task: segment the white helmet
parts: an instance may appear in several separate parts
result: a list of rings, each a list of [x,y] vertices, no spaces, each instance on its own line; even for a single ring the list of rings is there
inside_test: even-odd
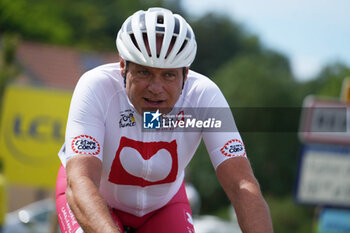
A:
[[[126,19],[118,33],[116,41],[117,47],[119,54],[124,60],[133,62],[142,65],[159,68],[177,68],[190,66],[194,59],[196,54],[197,46],[194,33],[190,25],[186,22],[184,18],[177,14],[174,14],[169,10],[162,8],[150,8],[146,11],[141,10],[134,13],[133,15]],[[158,39],[158,43],[162,43],[157,55],[157,37]],[[161,40],[159,40],[159,36],[161,36]]]

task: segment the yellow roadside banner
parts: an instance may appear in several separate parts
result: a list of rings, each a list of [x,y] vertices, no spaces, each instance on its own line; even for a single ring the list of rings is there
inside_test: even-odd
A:
[[[65,128],[72,92],[41,87],[10,85],[6,90],[1,114],[0,137],[0,157],[3,159],[5,175],[9,184],[17,184],[47,188],[54,187],[58,169],[60,164],[57,154],[64,141],[64,136]]]

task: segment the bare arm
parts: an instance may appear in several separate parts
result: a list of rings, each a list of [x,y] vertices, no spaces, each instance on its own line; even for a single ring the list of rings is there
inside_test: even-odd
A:
[[[98,190],[102,169],[102,162],[97,158],[90,156],[86,156],[82,155],[71,158],[67,163],[66,169],[67,179],[67,184],[66,197],[71,208],[78,222],[83,229],[85,233],[95,232],[114,233],[121,233],[110,216],[108,208]]]
[[[273,233],[272,223],[268,206],[261,193],[259,184],[255,178],[248,159],[244,158],[233,158],[227,160],[220,164],[216,171],[219,180],[235,209],[240,227],[244,233]]]

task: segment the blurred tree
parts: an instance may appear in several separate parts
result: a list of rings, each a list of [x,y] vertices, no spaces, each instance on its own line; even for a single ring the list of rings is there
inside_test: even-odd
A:
[[[6,34],[1,37],[0,39],[0,122],[1,124],[2,113],[1,115],[2,110],[2,106],[3,98],[6,86],[11,80],[15,78],[19,71],[15,61],[15,58],[16,48],[19,40],[17,36]],[[0,174],[1,176],[3,162],[2,159],[4,158],[0,158]]]
[[[333,97],[338,98],[340,95],[343,81],[346,77],[350,77],[350,68],[344,64],[339,62],[326,65],[316,77],[315,79],[303,83],[303,90],[304,96],[309,95],[315,95],[320,96]]]
[[[95,49],[108,49],[115,48],[114,42],[117,30],[128,16],[137,10],[142,9],[146,9],[152,6],[163,6],[163,0],[155,0],[145,1],[137,0],[133,1],[123,0],[116,1],[108,0],[102,0],[98,1],[88,0],[73,1],[63,0],[59,1],[51,0],[18,0],[14,1],[10,0],[0,0],[0,17],[1,33],[8,32],[20,34],[24,39],[59,44],[66,44]]]
[[[136,1],[129,1],[125,0],[115,1],[107,0],[95,1],[91,0],[77,1],[61,0],[63,1],[55,1],[64,12],[61,14],[64,21],[71,25],[72,30],[73,28],[74,44],[75,44],[81,47],[87,47],[99,50],[104,49],[115,49],[115,43],[114,41],[116,36],[117,30],[125,19],[130,15],[137,10],[145,8],[150,5],[159,3],[161,1],[150,1],[146,2],[138,0]],[[71,6],[67,9],[64,7],[68,5]]]
[[[0,17],[1,33],[19,33],[23,38],[31,40],[42,41],[56,43],[66,43],[73,39],[73,31],[69,24],[64,21],[59,13],[64,9],[59,9],[49,1],[41,0],[33,0],[29,1],[25,0],[18,0],[14,1],[10,0],[0,0]]]
[[[179,14],[185,17],[187,21],[189,18],[186,14],[182,7],[182,1],[184,0],[162,0],[163,4],[162,4],[165,8],[169,9],[175,13]]]
[[[270,51],[264,51],[259,54],[244,55],[235,57],[222,66],[213,76],[215,81],[222,90],[232,109],[239,130],[243,129],[241,133],[246,147],[248,156],[251,160],[253,168],[264,192],[284,195],[292,192],[299,146],[296,133],[298,129],[300,99],[299,84],[294,80],[290,70],[288,60],[283,55]],[[213,210],[220,206],[227,204],[227,200],[217,182],[213,171],[206,155],[206,151],[202,145],[198,151],[191,165],[190,173],[191,179],[202,195],[202,201],[203,211]],[[209,202],[215,192],[218,197],[215,203]]]
[[[266,51],[250,55],[245,55],[233,58],[223,65],[213,77],[214,80],[222,90],[228,100],[231,107],[267,107],[290,106],[297,106],[294,100],[295,94],[298,94],[298,90],[297,83],[291,73],[288,59],[282,55],[272,51]]]
[[[299,206],[295,205],[291,196],[280,197],[272,196],[266,196],[266,200],[270,208],[271,216],[273,220],[274,230],[275,232],[292,233],[309,233],[313,232],[313,223],[316,219],[314,216],[314,211],[312,207]]]
[[[191,24],[196,36],[198,47],[196,58],[192,65],[192,69],[196,70],[206,75],[212,75],[221,65],[225,63],[233,57],[243,53],[243,54],[250,53],[256,53],[260,51],[261,47],[258,38],[249,34],[243,30],[243,27],[233,21],[227,16],[211,14],[206,14],[199,19],[191,23]]]
[[[244,131],[242,135],[245,141],[248,155],[251,159],[255,172],[261,183],[263,190],[277,194],[285,194],[292,191],[298,146],[296,133],[298,129],[299,116],[300,96],[300,86],[292,76],[287,58],[275,52],[267,51],[261,54],[245,56],[230,61],[221,68],[216,76],[216,81],[221,88],[229,103],[233,110],[238,128]],[[247,111],[250,107],[257,107],[251,111]],[[279,174],[277,178],[275,174]]]
[[[1,112],[1,107],[2,99],[6,85],[8,84],[10,80],[15,78],[19,71],[17,66],[16,65],[15,57],[16,49],[19,40],[17,36],[6,34],[7,35],[3,35],[2,39],[0,41],[0,47],[1,51],[0,56],[0,110]],[[1,119],[1,115],[0,113],[0,117]]]

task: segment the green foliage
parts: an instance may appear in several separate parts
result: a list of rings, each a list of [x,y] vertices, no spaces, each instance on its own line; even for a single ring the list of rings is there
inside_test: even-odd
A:
[[[15,62],[15,53],[18,41],[18,37],[11,35],[3,35],[3,36],[0,41],[0,122],[1,124],[2,113],[1,115],[2,109],[2,105],[4,93],[6,86],[11,80],[15,78],[18,73],[18,69]],[[3,162],[1,158],[0,160],[0,173],[2,172],[3,164]]]
[[[264,193],[270,193],[280,197],[292,193],[295,178],[300,145],[297,136],[300,114],[292,107],[300,107],[305,96],[310,94],[334,97],[339,97],[343,79],[350,76],[349,68],[339,63],[332,64],[324,68],[317,78],[308,82],[302,83],[296,81],[291,73],[288,60],[282,55],[272,51],[263,51],[253,54],[246,54],[235,56],[220,67],[212,77],[223,92],[233,110],[237,126],[240,130],[255,174],[259,181]],[[202,143],[190,165],[191,179],[200,192],[202,199],[202,212],[209,212],[227,205],[228,201],[218,184],[213,170],[210,163],[205,147]],[[275,232],[285,232],[283,225],[290,226],[291,232],[310,232],[310,224],[306,224],[311,219],[303,215],[303,207],[298,207],[286,199],[273,203],[272,209],[279,211],[283,207],[285,212],[294,211],[297,216],[287,216],[279,213],[274,215],[278,224],[282,222]],[[252,111],[247,111],[251,107],[263,107],[262,109],[271,107],[275,113],[264,117],[251,115]],[[276,131],[278,124],[288,125],[289,132]],[[279,108],[282,112],[290,109],[292,114],[288,115],[279,114]],[[266,131],[253,132],[256,125]],[[305,217],[305,225],[300,222]],[[286,217],[278,220],[277,216]],[[215,197],[215,203],[211,200]]]
[[[244,55],[230,60],[222,66],[214,76],[214,80],[223,92],[231,107],[266,107],[289,106],[298,106],[294,99],[294,95],[297,94],[297,84],[290,73],[289,66],[280,58],[284,58],[268,52],[266,54]]]
[[[225,207],[229,205],[229,201],[226,196],[221,187],[217,179],[207,151],[203,142],[202,141],[199,147],[196,152],[194,157],[190,163],[187,171],[186,176],[190,182],[192,182],[200,194],[201,200],[201,213],[205,213],[212,212],[220,208]],[[215,196],[215,200],[213,199]]]
[[[224,63],[233,57],[243,53],[256,53],[261,50],[258,38],[247,34],[240,25],[239,25],[226,16],[207,14],[191,24],[195,33],[198,46],[198,49],[196,59],[192,65],[192,68],[199,71],[204,74],[211,75]]]
[[[264,124],[263,129],[275,133],[263,132],[255,132],[250,125],[256,122],[258,118],[250,115],[245,110],[249,107],[294,107],[300,106],[302,98],[301,85],[295,81],[292,75],[288,59],[283,55],[273,51],[263,49],[256,38],[245,34],[241,27],[227,18],[219,16],[207,15],[195,22],[193,27],[197,36],[199,50],[194,67],[202,72],[213,73],[211,77],[218,85],[223,92],[233,110],[238,128],[250,128],[254,132],[241,132],[251,162],[256,175],[261,184],[263,191],[278,194],[286,194],[292,191],[299,147],[296,133],[299,119],[299,115],[293,114],[294,118],[280,119],[280,115],[275,114],[265,117],[266,121],[257,123]],[[228,201],[216,180],[215,173],[211,167],[207,152],[202,143],[190,167],[192,181],[199,190],[202,196],[202,211],[209,211],[226,205]],[[290,133],[275,132],[277,123],[292,125]],[[210,202],[213,196],[217,197],[215,202]],[[280,174],[277,178],[275,174]]]
[[[15,78],[15,77],[18,73],[18,69],[15,63],[15,56],[16,48],[18,43],[18,39],[16,36],[10,35],[4,35],[1,41],[0,66],[0,111],[1,109],[1,104],[4,91],[7,84],[10,80]]]
[[[309,92],[306,94],[312,94],[320,96],[332,97],[339,98],[341,91],[343,81],[346,77],[350,77],[350,68],[345,65],[341,63],[332,63],[324,67],[316,79],[305,83],[305,87],[309,88],[304,91]]]
[[[293,233],[313,233],[317,226],[317,222],[315,221],[317,218],[317,214],[313,207],[309,207],[296,205],[290,195],[280,197],[268,195],[264,197],[269,206],[274,229],[274,232]],[[232,210],[230,206],[225,206],[221,208],[217,208],[213,215],[220,217],[221,219],[228,220],[232,219],[231,212]]]
[[[233,59],[223,66],[215,76],[215,80],[225,95],[233,111],[238,129],[243,128],[246,132],[242,131],[242,136],[246,146],[247,152],[257,177],[264,191],[279,194],[285,194],[292,191],[293,177],[296,168],[298,147],[299,147],[296,134],[298,127],[299,116],[291,111],[291,115],[285,115],[285,112],[289,113],[289,109],[284,107],[291,107],[300,106],[300,102],[298,98],[298,83],[293,79],[288,66],[278,54],[268,52],[265,54],[245,56]],[[289,126],[289,132],[281,132],[282,125],[278,124],[285,124]],[[260,107],[255,108],[251,111],[246,111],[251,107]],[[266,116],[260,116],[260,114],[269,114]],[[275,174],[280,174],[276,178]],[[253,126],[257,126],[256,130]]]
[[[299,148],[297,133],[299,117],[299,112],[289,115],[277,114],[288,110],[280,107],[293,107],[300,106],[299,84],[292,77],[287,59],[281,55],[270,51],[265,51],[254,55],[250,54],[235,57],[222,66],[213,76],[215,81],[222,90],[232,109],[238,128],[246,129],[241,132],[252,166],[264,192],[279,195],[284,195],[292,192]],[[198,189],[202,196],[202,211],[209,211],[227,205],[228,201],[217,181],[209,160],[207,152],[202,143],[190,165],[191,180]],[[290,124],[289,132],[278,131],[281,127],[275,124]],[[262,118],[253,113],[265,113],[270,114]],[[216,202],[212,202],[214,195]],[[254,125],[259,126],[255,130]],[[260,127],[265,131],[259,131]]]
[[[290,196],[281,197],[277,198],[278,197],[267,196],[265,198],[270,208],[270,210],[275,232],[292,233],[312,233],[313,224],[314,212],[313,208],[303,206],[299,206],[295,205],[295,204]]]
[[[0,0],[0,23],[2,32],[17,33],[25,39],[60,44],[67,44],[96,49],[108,49],[115,48],[114,42],[117,30],[128,16],[137,10],[142,9],[146,9],[151,6],[161,6],[164,2],[160,0],[145,1],[137,0],[132,1],[124,0],[113,1],[111,0],[102,0],[98,1],[90,0],[81,0],[77,1],[63,0],[59,1],[51,0]]]
[[[24,0],[18,0],[14,1],[10,0],[0,0],[0,23],[2,26],[2,31],[9,33],[17,33],[21,35],[26,39],[41,41],[47,41],[55,43],[67,43],[72,37],[72,28],[65,22],[64,22],[60,16],[60,10],[64,10],[55,7],[54,1],[50,2],[43,0],[30,1]]]

